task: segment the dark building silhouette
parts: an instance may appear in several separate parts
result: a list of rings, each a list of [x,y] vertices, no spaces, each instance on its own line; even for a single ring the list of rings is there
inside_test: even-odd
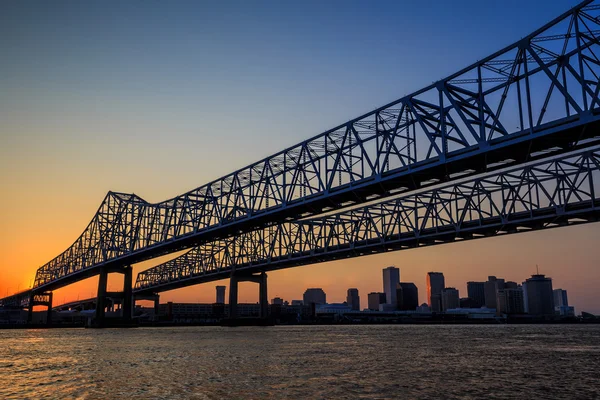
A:
[[[360,299],[358,289],[354,288],[350,288],[347,292],[347,303],[350,308],[354,311],[360,311]]]
[[[446,311],[450,309],[460,308],[459,292],[456,288],[444,288],[441,295],[442,311]]]
[[[460,308],[480,308],[474,300],[469,297],[465,297],[467,298],[460,298],[459,304],[460,302]]]
[[[224,304],[225,302],[225,296],[226,286],[216,286],[216,303],[219,304]]]
[[[485,282],[476,282],[470,281],[472,282],[467,282],[467,286],[468,298],[470,298],[473,308],[479,308],[485,305]]]
[[[427,275],[427,298],[428,304],[432,312],[438,312],[442,311],[442,307],[441,300],[442,291],[445,286],[445,281],[443,273],[437,272],[429,272]]]
[[[497,303],[497,291],[504,288],[504,279],[500,279],[493,276],[489,276],[487,282],[485,282],[484,291],[485,289],[485,306],[488,308],[497,309],[496,301]]]
[[[384,293],[377,292],[373,292],[368,294],[368,309],[371,310],[378,311],[379,309],[379,305],[382,304],[386,303],[386,294]]]
[[[272,305],[282,305],[284,304],[284,300],[283,299],[279,297],[276,297],[272,299],[271,302]]]
[[[319,304],[326,304],[326,295],[322,288],[308,288],[303,295],[303,299],[304,305]]]
[[[567,291],[562,289],[555,289],[553,290],[554,302],[554,306],[557,307],[564,307],[569,306],[568,301]]]
[[[383,269],[383,288],[386,295],[386,303],[388,304],[397,305],[396,291],[400,280],[400,270],[395,267],[391,266]]]
[[[524,299],[523,292],[521,288],[506,288],[498,290],[497,295],[497,314],[524,314]]]
[[[419,306],[418,299],[418,289],[414,283],[408,282],[400,282],[397,289],[397,309],[404,311],[414,311]]]
[[[526,309],[526,312],[533,315],[543,315],[547,316],[554,315],[554,298],[552,286],[552,279],[542,274],[536,274],[527,279],[523,284],[524,297]]]

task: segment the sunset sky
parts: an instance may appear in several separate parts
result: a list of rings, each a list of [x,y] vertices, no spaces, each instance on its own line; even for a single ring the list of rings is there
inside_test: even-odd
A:
[[[471,0],[415,2],[400,1],[206,2],[186,1],[164,2],[0,2],[0,162],[0,297],[31,285],[36,269],[67,248],[85,228],[107,191],[133,192],[152,203],[173,197],[427,85],[515,41],[577,4],[573,1],[523,1],[484,2]],[[358,287],[365,308],[367,292],[382,290],[382,268],[393,264],[401,269],[401,280],[415,282],[424,303],[426,271],[443,271],[447,286],[454,286],[466,298],[466,282],[494,275],[521,283],[538,268],[553,279],[553,287],[566,289],[576,311],[600,312],[600,247],[598,241],[600,223],[370,256],[269,273],[269,298],[300,299],[306,287],[323,287],[329,302],[343,302],[348,287]],[[162,294],[161,301],[214,302],[216,282]],[[56,291],[55,303],[95,296],[96,278]],[[240,301],[257,302],[259,288],[247,283],[241,285]],[[135,266],[136,273],[157,263],[156,259]],[[111,278],[108,290],[117,290],[119,278]]]

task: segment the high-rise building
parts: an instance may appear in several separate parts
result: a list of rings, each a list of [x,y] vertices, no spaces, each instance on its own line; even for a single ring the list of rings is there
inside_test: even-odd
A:
[[[219,304],[225,304],[225,296],[226,286],[216,286],[216,303]]]
[[[562,289],[554,289],[553,291],[554,305],[555,307],[568,306],[568,302],[567,291]]]
[[[497,299],[497,291],[504,288],[504,279],[500,279],[493,276],[489,276],[487,282],[486,280],[484,288],[485,300],[485,307],[494,309],[498,306],[496,305]]]
[[[504,284],[504,288],[507,289],[518,289],[519,287],[519,286],[516,282],[510,281],[506,281]]]
[[[497,314],[520,314],[524,313],[524,303],[523,292],[521,288],[506,288],[498,290],[497,295]]]
[[[450,309],[460,308],[460,302],[459,291],[454,288],[443,288],[441,295],[442,311],[446,311]]]
[[[485,282],[476,282],[470,281],[472,282],[467,282],[467,286],[468,298],[470,298],[474,308],[479,308],[485,305]]]
[[[390,266],[390,267],[383,269],[383,290],[386,295],[386,303],[388,304],[397,305],[396,290],[400,281],[400,271],[397,267]]]
[[[360,310],[360,299],[358,289],[354,288],[350,288],[347,292],[347,303],[351,310],[358,311]]]
[[[443,273],[437,272],[428,272],[427,277],[427,298],[428,304],[432,312],[438,312],[442,311],[441,297],[442,291],[445,286],[445,281]]]
[[[385,293],[375,292],[373,292],[368,294],[368,308],[369,310],[378,311],[379,309],[379,305],[382,304],[386,303],[386,297]]]
[[[326,304],[326,295],[324,291],[320,288],[309,288],[304,292],[303,299],[304,305],[319,304]]]
[[[408,282],[400,282],[397,291],[397,309],[405,311],[414,311],[419,306],[418,299],[418,289],[414,283]]]
[[[552,279],[542,274],[536,274],[527,279],[523,284],[524,287],[527,294],[527,301],[528,313],[534,315],[544,315],[548,316],[554,314],[554,296],[552,286]]]
[[[575,314],[574,307],[569,306],[568,302],[567,291],[562,289],[554,289],[553,292],[555,311],[558,314],[562,316],[574,316]]]

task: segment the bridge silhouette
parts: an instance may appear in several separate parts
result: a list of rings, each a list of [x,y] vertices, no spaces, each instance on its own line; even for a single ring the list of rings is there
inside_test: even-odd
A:
[[[515,43],[431,85],[205,185],[161,203],[150,203],[135,194],[109,192],[84,232],[68,249],[38,269],[32,289],[0,300],[0,305],[29,308],[40,303],[52,307],[51,291],[99,274],[96,320],[100,327],[104,321],[107,274],[124,273],[123,319],[131,319],[133,299],[154,299],[163,291],[230,277],[230,315],[234,315],[239,280],[252,280],[261,284],[261,303],[266,301],[266,272],[335,259],[588,222],[597,221],[600,126],[600,5],[587,0]],[[188,249],[187,253],[138,274],[134,288],[131,264]]]

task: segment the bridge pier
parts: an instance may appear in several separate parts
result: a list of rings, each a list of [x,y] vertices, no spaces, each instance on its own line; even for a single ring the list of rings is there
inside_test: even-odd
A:
[[[35,306],[47,306],[46,322],[47,326],[52,324],[52,312],[53,292],[45,292],[40,294],[31,294],[29,301],[28,316],[27,321],[30,325],[33,321],[33,310]]]
[[[122,317],[125,322],[130,322],[133,318],[133,298],[132,275],[132,266],[128,266],[124,269],[123,300],[122,313]]]
[[[106,297],[107,290],[108,272],[105,268],[102,268],[99,275],[98,287],[96,303],[96,307],[95,320],[93,325],[97,327],[101,327],[105,325]]]
[[[259,274],[247,274],[233,273],[230,278],[229,297],[229,319],[233,321],[238,318],[237,306],[238,304],[238,286],[239,282],[253,282],[259,284],[259,293],[260,315],[260,319],[266,319],[268,316],[268,305],[267,282],[267,275],[264,271]]]
[[[107,325],[106,313],[107,303],[107,297],[112,297],[111,307],[111,311],[114,311],[115,302],[114,298],[122,298],[121,313],[121,323],[127,324],[131,323],[133,316],[133,298],[132,275],[133,273],[131,265],[120,269],[109,271],[111,272],[120,273],[124,275],[123,291],[116,293],[108,293],[107,288],[108,276],[109,270],[102,268],[99,275],[98,288],[96,303],[96,315],[92,326],[100,328]]]

